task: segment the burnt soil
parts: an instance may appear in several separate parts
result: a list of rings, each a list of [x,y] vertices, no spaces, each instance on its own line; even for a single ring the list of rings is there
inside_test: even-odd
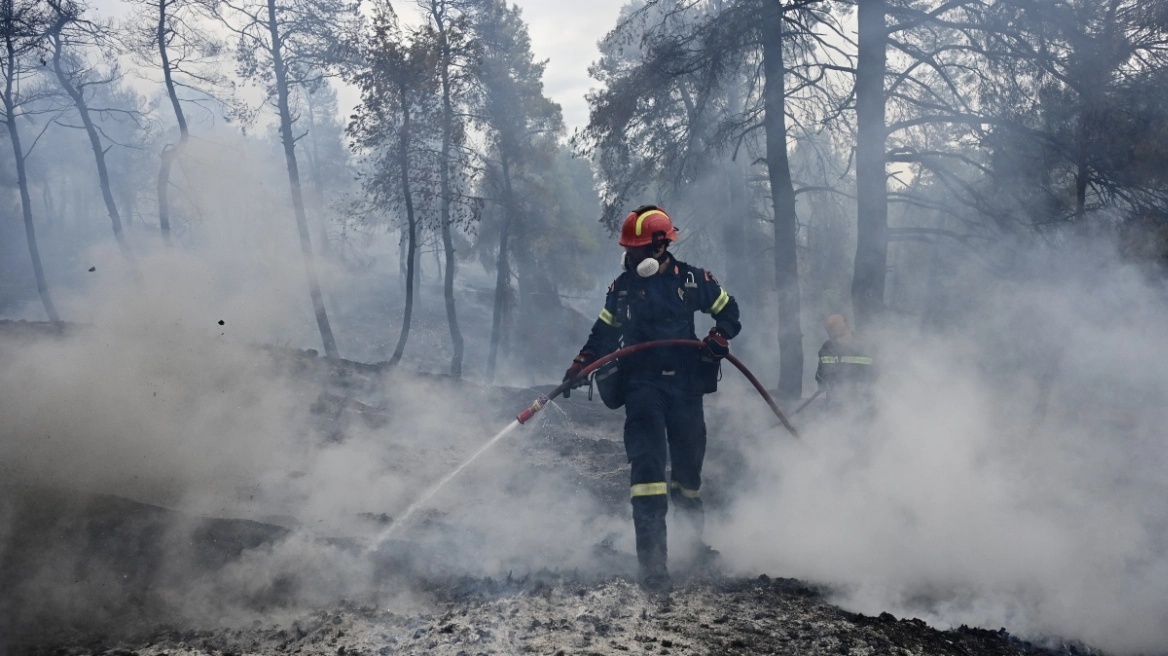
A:
[[[111,656],[290,654],[333,656],[386,656],[393,654],[479,655],[484,654],[834,654],[920,654],[985,655],[1091,653],[1073,648],[1043,649],[1011,637],[1007,632],[967,628],[941,632],[916,619],[898,619],[885,613],[877,618],[849,613],[822,601],[822,592],[793,579],[772,579],[764,575],[752,580],[687,580],[669,593],[648,593],[624,578],[585,583],[568,577],[544,575],[515,580],[469,579],[430,582],[425,610],[406,614],[348,602],[280,622],[256,622],[241,628],[195,629],[158,625],[144,632],[116,637],[98,632],[13,649],[13,653],[54,655],[104,654]]]

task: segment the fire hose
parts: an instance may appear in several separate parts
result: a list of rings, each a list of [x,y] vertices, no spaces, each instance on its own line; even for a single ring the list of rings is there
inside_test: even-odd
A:
[[[675,346],[683,346],[699,348],[706,348],[705,343],[699,340],[679,339],[667,339],[640,343],[620,349],[598,359],[582,369],[576,379],[566,381],[546,395],[542,396],[516,417],[519,424],[524,424],[556,398],[595,371],[613,360],[647,349]],[[730,353],[723,358],[736,367],[755,388],[791,435],[798,438],[799,434],[783,413],[765,388],[743,363]]]

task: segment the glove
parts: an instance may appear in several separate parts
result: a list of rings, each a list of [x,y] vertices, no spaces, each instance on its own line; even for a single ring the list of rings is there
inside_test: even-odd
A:
[[[713,357],[720,360],[730,354],[730,349],[728,340],[723,333],[714,327],[703,340],[708,351]]]
[[[587,378],[580,378],[580,374],[582,370],[595,360],[595,356],[592,352],[586,351],[581,351],[573,360],[571,365],[565,373],[563,380],[564,382],[573,381],[572,385],[563,391],[563,396],[569,399],[571,389],[577,387],[581,387],[587,384]]]

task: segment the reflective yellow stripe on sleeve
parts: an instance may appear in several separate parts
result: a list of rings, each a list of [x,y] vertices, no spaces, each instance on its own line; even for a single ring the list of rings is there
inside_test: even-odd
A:
[[[666,482],[659,482],[657,483],[648,483],[631,485],[631,498],[650,496],[666,495],[668,492]]]
[[[671,482],[671,488],[679,491],[679,492],[683,497],[691,499],[700,499],[700,489],[696,490],[691,490],[684,487],[678,482],[675,480]]]
[[[599,320],[610,326],[614,327],[618,327],[621,325],[616,320],[614,315],[607,309],[603,309],[599,316]]]
[[[725,290],[720,290],[720,294],[715,301],[707,311],[710,315],[715,315],[721,312],[728,304],[731,297]]]
[[[874,364],[873,358],[861,356],[820,356],[819,361],[822,364],[847,364],[870,365]]]

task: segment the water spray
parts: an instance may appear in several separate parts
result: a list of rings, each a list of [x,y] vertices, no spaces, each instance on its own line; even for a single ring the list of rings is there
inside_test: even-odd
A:
[[[406,525],[413,515],[450,482],[505,436],[518,427],[525,424],[546,407],[556,398],[598,369],[613,360],[647,349],[676,346],[706,348],[705,343],[699,340],[671,339],[646,342],[623,348],[598,359],[582,369],[576,379],[567,380],[546,395],[542,395],[529,406],[517,415],[516,419],[475,452],[472,456],[444,477],[423,496],[408,507],[402,515],[375,540],[373,548],[377,547]],[[740,360],[731,354],[724,358],[735,366],[748,380],[763,398],[782,424],[793,437],[799,438],[799,434],[761,383]]]

